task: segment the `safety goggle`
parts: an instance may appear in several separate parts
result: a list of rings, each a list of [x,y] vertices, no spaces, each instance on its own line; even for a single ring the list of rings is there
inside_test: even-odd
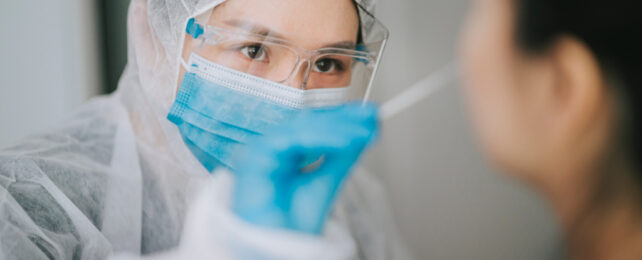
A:
[[[331,47],[314,50],[307,50],[282,39],[239,30],[223,28],[222,26],[204,25],[199,24],[192,19],[188,24],[188,33],[195,39],[201,40],[193,51],[200,56],[223,66],[272,81],[282,83],[290,82],[299,73],[303,74],[301,89],[348,87],[351,83],[353,69],[358,66],[363,66],[371,71],[376,63],[376,56],[370,52],[357,50],[365,48],[361,45],[348,46],[344,48],[338,47]]]
[[[368,34],[362,31],[361,42],[341,44],[313,50],[308,50],[298,46],[293,42],[269,35],[255,33],[251,31],[225,24],[207,24],[193,18],[189,20],[186,29],[187,34],[195,40],[190,44],[184,47],[187,53],[194,53],[210,61],[228,68],[254,76],[301,89],[338,88],[352,87],[355,97],[363,98],[371,84],[377,69],[388,35],[388,30],[365,10],[360,10],[360,23],[367,23],[367,27],[361,26],[362,30],[374,33]]]

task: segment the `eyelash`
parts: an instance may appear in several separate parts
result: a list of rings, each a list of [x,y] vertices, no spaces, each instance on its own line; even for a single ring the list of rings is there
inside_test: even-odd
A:
[[[233,47],[233,51],[234,50],[238,52],[244,52],[242,51],[246,48],[255,47],[260,47],[263,52],[265,52],[261,55],[267,55],[265,56],[269,57],[269,53],[267,48],[260,43],[254,43],[250,42],[250,43],[239,44]],[[325,59],[326,60],[333,63],[335,67],[334,70],[337,72],[342,72],[346,71],[346,67],[345,63],[337,59]],[[324,59],[321,59],[317,61],[324,60]]]
[[[328,61],[331,61],[334,65],[335,66],[335,70],[340,72],[345,71],[345,67],[344,63],[336,59],[328,59]]]
[[[268,50],[263,44],[259,43],[245,43],[243,44],[239,44],[235,46],[233,46],[233,50],[238,52],[242,52],[244,50],[242,49],[253,47],[258,47],[265,53],[262,55],[269,55]]]

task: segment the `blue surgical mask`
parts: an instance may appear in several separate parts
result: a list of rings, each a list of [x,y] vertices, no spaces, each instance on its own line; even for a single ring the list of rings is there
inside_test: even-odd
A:
[[[181,84],[174,103],[168,115],[168,119],[177,126],[187,146],[207,170],[211,172],[217,167],[236,168],[233,158],[252,138],[263,133],[268,128],[293,116],[304,107],[315,107],[340,104],[346,100],[348,89],[301,90],[236,71],[209,61],[193,53],[187,63],[188,67]]]

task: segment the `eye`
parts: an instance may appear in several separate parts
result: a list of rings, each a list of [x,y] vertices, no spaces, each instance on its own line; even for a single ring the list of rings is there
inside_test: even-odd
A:
[[[338,71],[339,72],[344,70],[343,65],[344,64],[339,61],[334,59],[321,59],[315,62],[313,70],[316,72],[323,73],[334,73]]]
[[[262,45],[258,44],[253,44],[255,45],[250,45],[242,47],[240,50],[244,55],[253,60],[258,61],[265,61],[267,58],[267,53],[265,49]]]

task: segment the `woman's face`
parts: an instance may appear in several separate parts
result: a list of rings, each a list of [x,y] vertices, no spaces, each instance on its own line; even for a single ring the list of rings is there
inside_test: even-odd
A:
[[[514,34],[514,0],[475,0],[462,36],[461,56],[465,77],[465,90],[473,121],[483,147],[494,162],[506,171],[523,173],[531,171],[536,168],[545,150],[547,132],[544,121],[539,120],[541,109],[546,109],[537,97],[542,95],[538,90],[537,85],[543,83],[531,75],[532,63],[538,63],[536,59],[526,58],[516,45]]]
[[[267,35],[288,41],[299,47],[309,50],[313,50],[326,47],[334,47],[355,46],[359,29],[359,20],[356,8],[352,0],[326,0],[322,1],[314,0],[229,0],[213,9],[208,24],[220,26],[227,29],[249,31],[254,33]],[[286,83],[294,87],[300,87],[304,78],[307,64],[303,64]],[[187,35],[185,47],[192,45],[196,42]],[[185,48],[182,56],[187,59],[191,53],[191,49]],[[290,66],[284,66],[289,70]]]

